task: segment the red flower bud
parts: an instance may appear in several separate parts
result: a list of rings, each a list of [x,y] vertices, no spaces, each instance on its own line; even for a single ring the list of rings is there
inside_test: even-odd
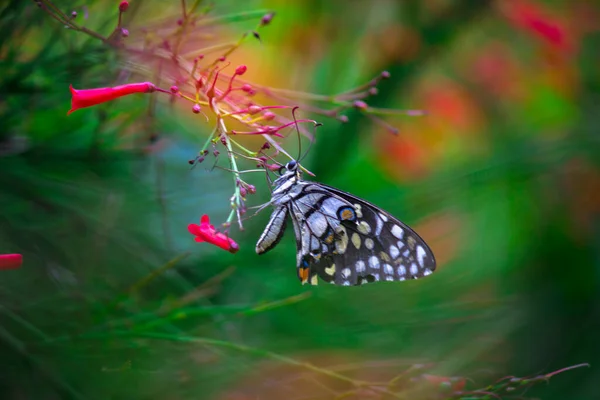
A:
[[[253,90],[251,86],[252,85],[246,84],[244,84],[241,89],[243,91],[248,93],[252,91]]]
[[[149,93],[154,92],[156,88],[155,85],[149,82],[144,82],[142,83],[132,83],[114,87],[90,89],[76,90],[70,84],[70,90],[72,95],[71,108],[67,113],[70,114],[78,109],[88,107],[110,101],[120,97],[136,93]]]
[[[271,112],[265,112],[263,115],[263,119],[269,121],[275,119],[276,116],[277,115]]]
[[[248,108],[248,113],[251,115],[257,114],[258,112],[262,111],[262,107],[256,106],[257,105],[253,105],[249,107]]]
[[[261,25],[263,25],[263,26],[267,25],[271,22],[275,15],[275,12],[271,12],[264,15],[261,20]]]
[[[119,11],[121,12],[126,12],[129,6],[129,2],[127,1],[122,1],[119,5]]]
[[[172,87],[171,85],[170,91],[174,94],[178,93],[179,91],[179,90],[178,86],[174,85]]]
[[[247,68],[247,66],[245,65],[241,65],[237,67],[235,71],[235,75],[242,75],[246,72]]]
[[[200,105],[198,104],[194,104],[194,106],[192,108],[193,113],[197,114],[200,113],[201,109]]]
[[[358,109],[364,110],[367,109],[368,105],[363,101],[359,100],[355,100],[357,101],[354,101],[353,106]]]
[[[129,36],[129,32],[128,29],[123,28],[122,27],[121,32],[122,37],[127,37]]]

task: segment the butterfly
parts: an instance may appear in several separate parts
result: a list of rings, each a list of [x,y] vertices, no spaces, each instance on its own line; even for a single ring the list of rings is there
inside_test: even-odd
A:
[[[401,281],[420,278],[431,274],[437,268],[434,254],[422,238],[409,227],[378,207],[350,194],[320,183],[303,180],[298,161],[293,160],[280,168],[278,177],[273,183],[274,187],[270,204],[275,208],[256,246],[256,254],[263,254],[275,247],[283,236],[287,222],[291,218],[297,244],[297,275],[301,282],[317,285],[320,279],[335,285],[351,286],[380,281]]]

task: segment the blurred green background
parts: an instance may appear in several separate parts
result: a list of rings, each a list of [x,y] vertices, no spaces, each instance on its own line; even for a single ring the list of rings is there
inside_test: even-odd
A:
[[[260,258],[253,250],[270,212],[245,221],[245,231],[231,230],[241,249],[236,255],[193,240],[186,227],[207,213],[216,225],[226,219],[232,188],[230,174],[203,164],[191,170],[188,164],[213,128],[203,118],[170,106],[166,98],[134,96],[65,116],[70,106],[69,84],[81,89],[126,83],[127,54],[54,20],[32,1],[6,0],[0,7],[0,253],[23,253],[24,263],[20,269],[0,272],[0,399],[332,399],[347,390],[344,382],[310,368],[326,368],[353,379],[386,382],[418,363],[430,374],[469,377],[468,388],[481,388],[506,375],[529,376],[587,362],[592,367],[569,371],[531,389],[526,396],[547,399],[600,399],[600,143],[598,132],[600,109],[600,6],[587,0],[353,1],[218,1],[208,16],[255,12],[258,17],[225,20],[219,30],[234,39],[255,26],[263,9],[278,13],[257,41],[246,42],[233,57],[261,84],[331,95],[366,82],[384,69],[392,73],[369,103],[376,107],[426,110],[427,116],[385,118],[401,132],[396,137],[358,112],[348,112],[349,123],[317,117],[324,124],[304,164],[323,182],[374,202],[415,228],[431,245],[439,260],[438,272],[424,280],[359,287],[301,286],[295,275],[295,244],[291,228],[277,248]],[[61,11],[78,11],[76,22],[108,36],[116,23],[118,1],[55,1]],[[124,21],[132,40],[158,19],[176,23],[180,2],[133,1]],[[263,175],[250,178],[258,189],[248,205],[260,205],[270,197]],[[283,147],[296,155],[296,137],[292,135]],[[377,398],[373,392],[349,398]]]

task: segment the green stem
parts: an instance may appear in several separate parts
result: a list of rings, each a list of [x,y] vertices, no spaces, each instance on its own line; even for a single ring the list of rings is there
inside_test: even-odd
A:
[[[238,223],[241,229],[243,228],[239,214],[239,209],[241,205],[241,198],[240,189],[238,185],[240,178],[239,171],[229,136],[227,134],[227,129],[218,109],[213,102],[212,107],[217,116],[217,127],[221,127],[221,133],[225,139],[225,144],[230,164],[230,168],[233,172],[234,187],[235,189],[232,204],[232,209],[226,223],[231,223],[234,215],[238,212]]]
[[[230,137],[231,142],[241,150],[247,153],[248,155],[252,157],[256,157],[257,153],[250,150],[246,148],[232,139]]]

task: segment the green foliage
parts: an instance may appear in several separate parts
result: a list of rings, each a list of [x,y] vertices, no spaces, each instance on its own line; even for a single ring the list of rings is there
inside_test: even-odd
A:
[[[7,399],[370,398],[497,398],[527,389],[527,397],[593,399],[597,394],[599,347],[600,259],[598,100],[598,34],[584,35],[577,56],[553,53],[533,35],[511,24],[491,1],[428,2],[376,2],[368,7],[360,2],[254,2],[242,10],[237,2],[215,5],[215,15],[229,29],[246,30],[245,23],[265,14],[255,9],[275,9],[279,14],[262,36],[263,45],[250,44],[254,58],[266,60],[263,74],[326,94],[357,85],[385,68],[393,74],[369,105],[390,108],[406,105],[432,111],[426,116],[385,119],[401,130],[398,137],[351,110],[347,125],[328,119],[304,163],[323,182],[349,191],[385,208],[422,232],[439,256],[440,270],[425,280],[351,288],[327,286],[301,287],[295,276],[295,244],[289,231],[275,250],[259,258],[253,249],[269,212],[245,221],[246,231],[230,230],[241,249],[234,255],[194,241],[186,228],[204,213],[221,222],[227,216],[232,177],[205,164],[191,170],[188,164],[212,128],[164,102],[153,103],[142,97],[121,99],[67,116],[70,87],[104,87],[120,82],[126,57],[102,41],[64,27],[32,2],[12,0],[0,8],[0,253],[22,253],[25,261],[20,270],[0,271],[0,396]],[[470,67],[497,41],[511,48],[505,61],[515,68],[516,91],[493,92],[493,80],[477,81]],[[62,11],[78,10],[77,22],[108,37],[118,14],[108,2],[87,3],[88,18],[80,2],[55,2]],[[163,16],[160,2],[132,2],[126,21],[132,25]],[[464,37],[480,37],[484,26],[500,36],[475,48],[463,45]],[[268,201],[269,191],[260,173],[253,181],[259,189],[249,205]],[[551,371],[588,362],[592,367],[555,375]],[[440,385],[429,386],[428,375],[457,377]],[[440,73],[448,80],[428,92],[428,82],[439,82]],[[284,144],[291,155],[296,144],[294,135]],[[318,54],[294,50],[301,44]],[[412,42],[417,51],[401,53]],[[499,381],[505,375],[525,377]]]

